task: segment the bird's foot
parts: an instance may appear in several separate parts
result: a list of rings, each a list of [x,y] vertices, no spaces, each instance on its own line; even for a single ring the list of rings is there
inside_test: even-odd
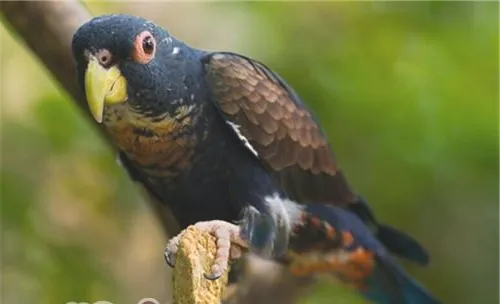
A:
[[[210,233],[216,238],[217,250],[213,264],[211,268],[211,273],[205,273],[204,278],[211,280],[215,280],[221,277],[226,271],[230,259],[236,259],[240,258],[244,250],[248,248],[247,242],[240,235],[240,226],[227,222],[219,220],[213,220],[211,221],[199,222],[193,225],[195,228]],[[179,234],[168,241],[164,253],[167,264],[173,268],[175,265],[175,261],[180,241],[186,230],[182,230]]]

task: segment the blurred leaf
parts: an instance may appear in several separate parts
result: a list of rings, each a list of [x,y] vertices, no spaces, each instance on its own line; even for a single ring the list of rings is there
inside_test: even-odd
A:
[[[83,119],[77,112],[77,107],[73,104],[62,98],[54,96],[46,96],[35,104],[34,112],[37,123],[43,132],[45,137],[48,139],[52,149],[57,153],[65,152],[69,148],[79,139],[81,128],[79,128],[83,123]]]
[[[339,283],[334,284],[326,280],[320,280],[312,289],[309,295],[300,300],[299,304],[328,304],[332,303],[332,299],[336,304],[368,304],[367,300],[355,293],[355,291],[348,287],[344,286]]]

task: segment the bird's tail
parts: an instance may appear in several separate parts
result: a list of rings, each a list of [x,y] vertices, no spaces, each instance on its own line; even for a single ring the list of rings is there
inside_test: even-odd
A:
[[[433,296],[433,295],[414,279],[400,266],[386,257],[377,257],[375,269],[373,274],[366,282],[365,288],[360,291],[369,299],[380,304],[437,304],[441,302]]]
[[[408,234],[388,225],[378,223],[376,230],[375,235],[384,245],[393,254],[424,266],[429,263],[429,256],[427,252],[421,244],[411,236]]]
[[[349,205],[349,209],[358,215],[359,218],[369,226],[373,227],[375,236],[393,254],[419,264],[422,265],[427,265],[430,259],[427,251],[418,241],[408,234],[397,229],[389,225],[381,223],[377,220],[369,205],[363,197],[359,197],[357,202]]]
[[[288,255],[290,268],[293,274],[301,276],[322,275],[334,277],[353,287],[370,300],[379,304],[436,304],[440,302],[435,298],[404,270],[375,235],[358,216],[350,211],[337,207],[325,205],[308,205],[304,211],[300,225],[296,227],[292,236],[289,249],[293,253]]]

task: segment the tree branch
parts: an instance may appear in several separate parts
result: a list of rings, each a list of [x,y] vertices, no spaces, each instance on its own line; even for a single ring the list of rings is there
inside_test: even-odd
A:
[[[176,256],[176,265],[173,272],[173,291],[174,289],[173,299],[175,304],[219,304],[226,285],[228,280],[228,271],[220,278],[214,281],[208,280],[203,277],[204,272],[209,272],[214,260],[214,256],[217,248],[215,239],[211,234],[201,231],[193,226],[189,226],[180,241],[179,250]]]
[[[79,26],[91,18],[89,11],[79,1],[4,1],[0,2],[0,9],[5,20],[10,26],[13,33],[17,33],[19,38],[23,40],[33,53],[62,86],[77,102],[82,109],[87,109],[87,105],[84,97],[80,91],[76,81],[75,64],[71,52],[71,44],[72,36]]]
[[[241,275],[237,284],[226,286],[228,281],[228,270],[219,280],[211,281],[204,278],[203,273],[208,272],[213,263],[216,250],[216,242],[213,236],[190,225],[180,240],[179,250],[176,256],[176,263],[173,274],[173,296],[174,304],[258,304],[287,304],[294,303],[308,291],[310,280],[299,279],[291,275],[286,268],[273,262],[261,259],[251,254],[247,254],[244,258]]]

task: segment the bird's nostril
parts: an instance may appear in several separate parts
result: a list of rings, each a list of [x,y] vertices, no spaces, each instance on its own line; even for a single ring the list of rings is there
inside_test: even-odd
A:
[[[102,64],[104,64],[108,63],[109,57],[106,55],[101,55],[99,59]]]

